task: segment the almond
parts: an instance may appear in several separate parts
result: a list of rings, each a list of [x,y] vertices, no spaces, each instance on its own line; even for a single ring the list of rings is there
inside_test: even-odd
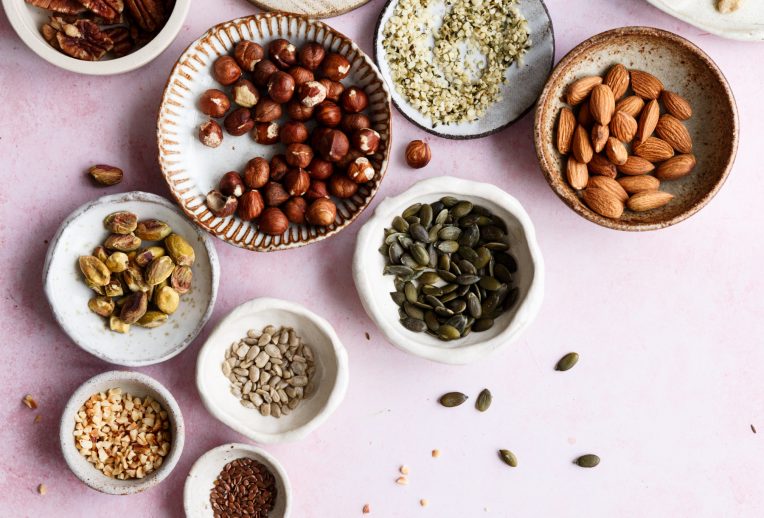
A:
[[[632,116],[624,111],[617,111],[613,117],[610,124],[610,131],[615,137],[623,142],[629,142],[633,140],[638,128],[638,123]]]
[[[621,217],[624,209],[624,204],[617,196],[606,190],[601,188],[588,188],[583,191],[583,198],[588,207],[595,212],[605,217],[617,219]]]
[[[608,126],[597,123],[592,127],[591,136],[592,143],[595,154],[601,152],[604,148],[610,133]]]
[[[693,154],[681,154],[683,155],[678,155],[666,161],[657,168],[655,175],[661,180],[674,180],[685,176],[690,173],[696,164],[696,160]]]
[[[620,99],[626,92],[629,86],[630,79],[628,70],[621,64],[616,64],[609,70],[605,78],[604,83],[611,88],[615,99]]]
[[[594,120],[603,125],[608,125],[610,122],[615,109],[615,100],[614,95],[609,86],[603,84],[599,84],[592,89],[589,104],[589,109]]]
[[[572,144],[572,151],[577,161],[585,164],[589,162],[593,155],[593,150],[589,138],[589,136],[586,130],[583,126],[580,125],[576,127],[573,137]]]
[[[624,144],[619,140],[613,137],[609,137],[605,149],[608,159],[618,166],[626,163],[628,156],[628,152]]]
[[[587,165],[590,175],[600,175],[615,178],[617,175],[617,171],[616,166],[605,157],[596,153]]]
[[[586,164],[580,163],[572,157],[568,157],[566,172],[567,181],[574,189],[579,190],[583,189],[586,187],[589,180],[588,172]]]
[[[660,106],[656,100],[651,100],[645,107],[641,113],[639,120],[636,138],[638,142],[644,142],[647,138],[651,136],[655,129],[660,117]]]
[[[678,94],[668,91],[663,91],[661,95],[661,99],[668,113],[680,120],[686,120],[692,117],[692,109],[690,103]]]
[[[602,83],[602,78],[598,76],[588,76],[577,80],[570,84],[567,89],[566,97],[568,104],[575,106],[583,101],[591,92],[594,87]]]
[[[626,176],[618,179],[617,181],[627,193],[631,193],[631,194],[647,190],[656,190],[660,187],[660,182],[656,177],[648,175],[640,175],[638,176]]]
[[[599,188],[608,191],[619,199],[620,201],[625,203],[629,196],[622,186],[614,179],[603,176],[597,176],[590,178],[587,187],[588,188]]]
[[[674,196],[669,193],[657,190],[652,190],[648,191],[642,191],[634,194],[628,199],[627,204],[629,209],[638,212],[652,210],[666,205]]]
[[[632,88],[636,94],[644,99],[657,99],[660,95],[664,87],[662,83],[658,78],[651,74],[643,71],[635,70],[631,70],[631,84]]]
[[[674,149],[665,141],[655,137],[648,137],[643,143],[635,145],[633,148],[634,154],[651,162],[662,162],[674,156]]]
[[[638,156],[629,156],[627,160],[623,164],[617,165],[617,170],[626,175],[639,175],[646,174],[654,170],[655,166],[650,162]]]
[[[582,104],[578,114],[577,120],[579,124],[580,124],[586,128],[590,128],[594,122],[594,120],[591,114],[588,101]]]
[[[557,138],[557,148],[560,153],[564,155],[570,151],[571,142],[576,125],[576,120],[572,111],[568,108],[562,108],[558,119]]]
[[[677,151],[681,153],[690,153],[692,150],[692,141],[688,131],[678,118],[668,114],[665,114],[660,117],[655,129],[659,136],[667,142]]]
[[[638,96],[629,96],[619,101],[616,105],[615,112],[621,111],[635,118],[640,114],[645,104],[643,99]]]

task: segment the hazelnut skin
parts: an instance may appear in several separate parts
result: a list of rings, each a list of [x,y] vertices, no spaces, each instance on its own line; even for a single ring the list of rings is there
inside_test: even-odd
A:
[[[254,84],[245,79],[239,79],[234,85],[232,90],[234,102],[238,105],[243,107],[250,108],[254,107],[259,100],[260,95]]]
[[[368,116],[358,113],[344,114],[341,123],[341,127],[346,133],[351,134],[358,130],[366,128],[371,128],[371,122]]]
[[[372,129],[368,128],[364,128],[354,132],[351,137],[351,143],[354,149],[357,149],[367,155],[371,155],[375,153],[379,147],[380,139],[379,133]]]
[[[239,197],[243,195],[246,189],[244,182],[238,172],[234,171],[230,171],[223,175],[219,183],[219,191],[225,196],[232,196]]]
[[[426,142],[419,140],[413,140],[407,146],[405,152],[405,158],[408,165],[413,168],[423,168],[431,161],[431,151],[429,146]]]
[[[273,207],[264,210],[261,215],[258,221],[259,230],[268,235],[281,235],[289,228],[289,221],[284,213],[277,208]]]
[[[297,54],[296,47],[287,40],[283,39],[276,39],[271,42],[268,50],[270,59],[282,70],[287,69],[297,63]]]
[[[258,189],[267,184],[270,174],[270,167],[268,161],[262,157],[257,157],[250,160],[247,164],[244,173],[243,178],[246,186],[251,189]]]
[[[289,200],[281,207],[287,218],[291,223],[302,224],[305,222],[305,213],[307,209],[307,202],[301,197],[294,197]]]
[[[311,182],[310,177],[306,171],[301,168],[289,170],[283,180],[283,185],[291,197],[292,196],[303,196],[309,189]]]
[[[308,166],[313,158],[313,151],[311,147],[305,144],[299,143],[294,143],[287,145],[285,155],[287,164],[293,167],[304,168]]]
[[[285,155],[281,154],[272,156],[270,164],[270,179],[276,181],[280,181],[284,176],[287,172],[289,168],[286,159]]]
[[[340,108],[334,103],[330,101],[324,101],[315,107],[314,117],[319,124],[330,127],[336,127],[341,121],[342,113]]]
[[[279,124],[274,121],[270,122],[261,122],[257,123],[252,131],[252,138],[258,143],[264,145],[272,145],[278,143],[280,131]]]
[[[248,108],[240,107],[230,113],[224,120],[224,125],[228,133],[235,136],[239,136],[251,131],[254,126],[255,122],[251,117],[250,111]]]
[[[342,108],[347,112],[352,113],[359,113],[368,107],[368,97],[363,90],[354,86],[352,86],[343,92],[341,99]]]
[[[328,198],[329,196],[328,190],[327,186],[325,182],[320,180],[312,180],[308,189],[305,194],[305,197],[310,200],[313,200],[321,198]]]
[[[289,69],[288,72],[293,78],[298,86],[304,83],[309,82],[314,80],[314,76],[313,72],[304,67],[296,66]]]
[[[314,108],[305,106],[302,103],[295,99],[294,99],[288,103],[286,111],[288,116],[292,119],[296,121],[305,122],[311,119],[313,115]]]
[[[299,63],[306,68],[312,71],[316,71],[319,67],[325,56],[325,49],[319,42],[307,42],[299,51],[298,58]]]
[[[267,85],[271,75],[279,70],[278,68],[271,60],[263,59],[256,64],[253,71],[252,76],[255,84],[262,87]]]
[[[246,221],[250,221],[260,216],[264,208],[264,203],[261,194],[256,190],[250,190],[243,194],[239,199],[239,204],[237,210],[237,215],[242,219]]]
[[[267,85],[268,94],[272,100],[280,104],[288,102],[294,94],[295,88],[295,80],[291,75],[285,72],[279,71],[271,75]]]
[[[352,197],[357,191],[359,187],[355,182],[346,176],[336,174],[329,180],[329,190],[332,195],[338,198],[344,199]]]
[[[254,120],[258,122],[271,122],[280,118],[282,114],[282,108],[280,104],[269,98],[263,97],[259,101],[254,107],[253,112]]]
[[[266,206],[270,207],[274,207],[282,204],[291,197],[280,183],[271,181],[263,188],[263,196]]]
[[[325,77],[333,81],[340,81],[346,77],[349,73],[351,66],[348,60],[343,56],[337,53],[331,52],[323,60],[320,67],[321,74]]]
[[[223,134],[222,129],[216,121],[212,120],[209,120],[200,125],[199,132],[199,141],[206,146],[213,148],[219,147],[223,140]]]
[[[326,99],[326,89],[324,85],[317,81],[310,81],[300,85],[297,90],[297,99],[304,107],[314,107],[322,102]]]
[[[263,47],[253,41],[243,40],[236,45],[234,53],[234,57],[238,65],[245,71],[252,72],[259,61],[260,62],[263,58],[265,53]]]
[[[330,200],[326,198],[319,198],[312,202],[305,215],[308,222],[313,225],[320,226],[328,226],[335,222],[336,214],[336,205]]]
[[[330,130],[324,134],[319,143],[319,148],[322,158],[331,162],[337,162],[346,156],[349,150],[349,142],[345,134],[338,130]]]
[[[331,176],[334,171],[334,167],[333,163],[322,159],[319,157],[314,157],[310,164],[308,165],[307,169],[312,179],[317,180],[325,180]]]
[[[233,196],[226,196],[217,190],[211,190],[206,197],[206,204],[211,213],[217,217],[226,217],[231,215],[236,211],[238,204],[238,199]]]
[[[216,59],[213,65],[213,76],[218,82],[224,85],[230,85],[237,81],[242,76],[242,70],[236,62],[231,56],[224,55]]]
[[[330,80],[330,79],[323,78],[318,81],[325,86],[327,92],[326,99],[335,102],[339,102],[342,94],[344,92],[345,88],[343,84],[339,82]]]
[[[296,121],[288,121],[281,126],[280,135],[280,140],[283,144],[288,145],[294,143],[304,143],[308,138],[309,134],[306,126],[302,122]]]
[[[215,89],[209,89],[204,92],[200,98],[199,103],[199,109],[205,114],[214,118],[219,118],[224,116],[227,112],[231,104],[229,98],[223,91]]]

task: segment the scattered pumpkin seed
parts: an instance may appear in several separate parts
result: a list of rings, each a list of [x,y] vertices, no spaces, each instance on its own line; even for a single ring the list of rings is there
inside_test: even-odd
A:
[[[439,402],[442,406],[447,407],[455,407],[460,405],[464,403],[469,397],[460,392],[449,392],[439,397]]]
[[[595,467],[600,463],[600,459],[597,455],[593,454],[586,454],[577,458],[575,462],[578,466],[585,468],[591,468]]]
[[[502,461],[506,464],[511,467],[517,467],[518,464],[516,456],[510,451],[506,449],[499,450],[499,455]]]
[[[558,362],[556,366],[556,371],[566,371],[570,369],[575,366],[579,358],[578,353],[570,352],[562,357]]]
[[[492,395],[490,391],[486,388],[480,392],[476,401],[476,409],[481,412],[485,412],[490,406],[492,402]]]

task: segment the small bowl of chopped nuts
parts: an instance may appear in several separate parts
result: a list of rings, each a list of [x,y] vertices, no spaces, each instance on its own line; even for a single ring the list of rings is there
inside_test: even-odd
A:
[[[61,420],[59,435],[61,448],[65,461],[75,476],[92,488],[104,493],[123,495],[138,493],[157,485],[171,473],[182,453],[185,437],[184,421],[178,404],[167,388],[153,378],[141,373],[125,371],[108,371],[87,380],[72,394],[65,407]]]
[[[216,326],[199,352],[196,371],[197,388],[205,406],[213,416],[236,431],[259,443],[274,443],[300,440],[328,419],[344,399],[349,377],[347,354],[339,338],[329,322],[301,306],[284,300],[262,298],[252,300],[237,307]]]

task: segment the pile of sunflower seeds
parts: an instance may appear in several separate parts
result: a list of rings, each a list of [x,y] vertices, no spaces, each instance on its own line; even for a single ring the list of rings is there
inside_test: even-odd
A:
[[[445,197],[433,203],[416,203],[394,218],[391,228],[386,229],[384,242],[379,251],[388,259],[383,274],[395,276],[392,299],[398,306],[402,325],[410,331],[425,332],[447,341],[464,337],[472,331],[480,332],[490,329],[498,316],[514,307],[519,297],[519,290],[514,284],[513,274],[517,272],[516,258],[508,252],[510,245],[505,222],[485,208],[453,197]]]
[[[247,408],[258,409],[263,416],[272,416],[278,418],[289,413],[297,407],[302,399],[310,397],[314,392],[313,377],[315,373],[315,365],[313,352],[291,328],[268,325],[260,332],[250,329],[246,336],[226,349],[225,360],[222,364],[222,372],[231,382],[231,393],[239,399],[242,406]]]

